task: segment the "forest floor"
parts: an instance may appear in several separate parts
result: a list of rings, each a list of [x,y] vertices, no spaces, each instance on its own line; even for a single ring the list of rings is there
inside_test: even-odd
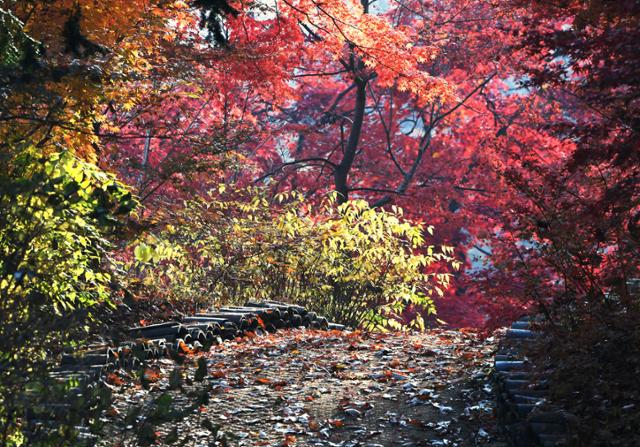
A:
[[[492,446],[504,446],[497,433],[490,372],[495,343],[494,338],[482,339],[472,333],[437,330],[422,334],[395,335],[294,329],[226,342],[205,353],[188,353],[181,366],[168,359],[154,361],[135,376],[122,372],[111,374],[109,381],[114,393],[114,402],[104,422],[108,435],[101,440],[101,445],[274,446]]]

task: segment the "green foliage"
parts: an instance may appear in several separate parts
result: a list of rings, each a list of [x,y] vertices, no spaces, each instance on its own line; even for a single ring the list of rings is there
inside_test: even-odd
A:
[[[43,157],[35,147],[24,147],[4,156],[0,182],[0,341],[0,426],[7,437],[16,430],[21,406],[29,405],[24,397],[27,382],[36,383],[45,377],[45,355],[54,353],[72,340],[77,342],[91,321],[90,308],[96,304],[109,302],[110,284],[107,232],[116,229],[117,217],[130,213],[136,204],[128,191],[110,175],[64,151]]]
[[[338,205],[333,194],[315,206],[294,193],[279,195],[270,203],[260,189],[250,189],[235,193],[235,198],[215,198],[212,194],[209,200],[189,202],[172,217],[177,226],[170,225],[161,233],[147,239],[135,248],[135,270],[154,295],[162,294],[174,300],[195,300],[207,304],[241,303],[248,299],[275,299],[293,301],[319,311],[337,321],[356,326],[399,329],[410,326],[423,329],[424,323],[420,312],[411,312],[413,318],[407,319],[407,307],[435,314],[433,295],[442,295],[449,282],[448,268],[459,266],[452,258],[453,250],[448,247],[436,248],[425,244],[425,232],[432,234],[433,229],[404,219],[402,210],[394,207],[389,211],[371,208],[363,201],[351,201]]]
[[[0,8],[0,69],[13,69],[23,64],[37,55],[40,44],[24,32],[24,25],[11,11]],[[0,2],[1,6],[5,2]]]

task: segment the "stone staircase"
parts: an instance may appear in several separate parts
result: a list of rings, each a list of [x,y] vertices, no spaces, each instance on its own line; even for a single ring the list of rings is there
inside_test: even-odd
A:
[[[555,408],[547,403],[549,384],[548,377],[533,373],[531,364],[525,354],[526,346],[542,336],[536,329],[536,319],[529,317],[524,317],[517,321],[508,329],[495,357],[495,375],[497,383],[497,405],[498,417],[511,447],[552,447],[565,445],[568,437],[568,415],[559,408]]]

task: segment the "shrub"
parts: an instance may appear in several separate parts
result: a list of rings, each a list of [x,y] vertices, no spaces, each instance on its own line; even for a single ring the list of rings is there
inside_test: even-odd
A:
[[[242,303],[246,300],[277,299],[299,303],[345,324],[375,328],[425,327],[422,315],[435,313],[432,297],[442,294],[450,279],[449,266],[459,266],[452,258],[453,248],[425,246],[425,231],[431,234],[433,229],[404,219],[400,208],[389,211],[371,208],[363,201],[357,200],[338,205],[333,194],[317,205],[306,202],[300,194],[292,193],[278,195],[271,204],[260,189],[250,189],[236,193],[234,198],[215,198],[212,194],[207,200],[191,201],[172,216],[176,226],[168,225],[164,231],[139,244],[135,249],[136,261],[132,271],[139,273],[139,281],[151,286],[150,294],[158,295],[164,291],[166,298],[176,300],[194,300],[195,305]],[[408,317],[408,306],[420,310]]]
[[[91,322],[90,310],[95,304],[109,302],[108,241],[104,238],[105,232],[114,228],[117,215],[129,214],[136,202],[122,185],[111,176],[65,151],[42,157],[35,148],[26,147],[4,155],[3,169],[0,175],[0,352],[0,444],[5,445],[19,432],[19,417],[30,401],[27,397],[29,390],[39,388],[46,374],[45,356],[55,352],[88,330]]]

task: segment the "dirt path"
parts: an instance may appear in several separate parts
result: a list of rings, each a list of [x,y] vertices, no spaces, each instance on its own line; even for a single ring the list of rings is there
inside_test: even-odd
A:
[[[494,346],[491,339],[482,341],[472,334],[449,331],[438,331],[416,335],[391,335],[294,330],[287,330],[271,335],[227,342],[202,355],[206,361],[200,359],[200,372],[195,364],[198,355],[190,356],[181,368],[166,359],[148,367],[142,387],[139,381],[123,374],[110,378],[117,398],[107,422],[110,434],[101,445],[141,445],[148,443],[196,446],[491,446],[503,446],[496,434],[489,374]]]

